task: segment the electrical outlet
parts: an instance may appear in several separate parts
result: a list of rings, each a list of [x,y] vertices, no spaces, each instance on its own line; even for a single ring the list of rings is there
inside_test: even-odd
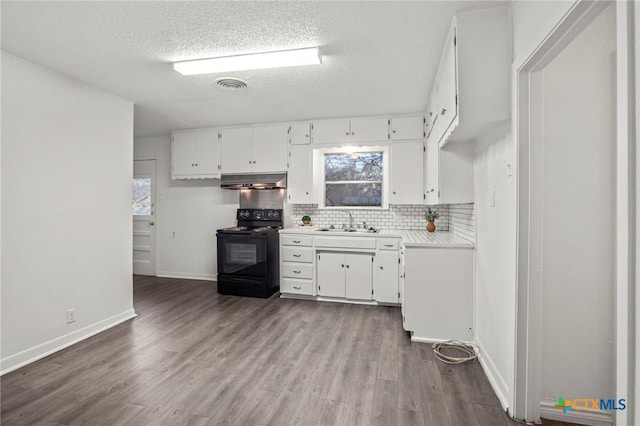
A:
[[[176,238],[177,237],[177,233],[176,231],[172,231],[171,236],[172,238]]]
[[[75,309],[73,308],[67,310],[67,324],[75,322]]]

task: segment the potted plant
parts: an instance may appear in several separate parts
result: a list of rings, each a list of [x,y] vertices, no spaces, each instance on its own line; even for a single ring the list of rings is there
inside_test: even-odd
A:
[[[424,217],[427,221],[428,222],[426,228],[427,232],[433,232],[437,229],[436,228],[434,221],[439,217],[439,213],[437,211],[430,209],[432,208],[427,208],[429,209],[424,213]]]
[[[305,226],[309,226],[311,221],[311,217],[307,215],[304,215],[302,218],[303,225]]]

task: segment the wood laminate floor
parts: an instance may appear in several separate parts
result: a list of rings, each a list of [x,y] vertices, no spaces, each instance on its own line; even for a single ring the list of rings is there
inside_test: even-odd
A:
[[[504,414],[478,363],[450,366],[439,362],[433,356],[430,345],[412,343],[401,327],[400,310],[395,308],[281,299],[277,297],[259,299],[217,295],[214,283],[199,281],[135,276],[134,281],[134,302],[138,317],[3,377],[1,385],[2,425],[66,424],[103,425],[433,425],[517,425]]]

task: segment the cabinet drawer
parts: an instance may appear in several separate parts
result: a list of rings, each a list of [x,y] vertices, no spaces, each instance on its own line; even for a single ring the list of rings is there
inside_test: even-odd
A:
[[[282,279],[280,285],[280,292],[283,293],[299,294],[308,295],[313,295],[313,290],[312,285],[314,281],[308,280]]]
[[[359,238],[337,237],[316,237],[315,242],[315,247],[338,248],[370,249],[376,248],[376,242],[375,238],[367,237]]]
[[[312,264],[282,262],[282,270],[281,272],[283,277],[296,278],[312,279]]]
[[[313,240],[311,236],[301,235],[280,235],[280,240],[283,245],[304,246],[308,246],[308,247],[312,246],[312,240]]]
[[[388,239],[384,238],[386,239],[379,239],[377,243],[377,248],[380,250],[396,250],[396,252],[399,248],[399,243],[397,239]]]
[[[312,262],[312,249],[308,247],[282,246],[282,261],[299,262]]]

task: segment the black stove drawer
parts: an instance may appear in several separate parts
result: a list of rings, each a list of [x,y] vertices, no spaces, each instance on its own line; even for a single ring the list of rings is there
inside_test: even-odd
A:
[[[225,295],[229,295],[244,296],[266,298],[275,293],[278,289],[278,287],[269,287],[269,279],[257,279],[228,276],[218,274],[218,293]]]

